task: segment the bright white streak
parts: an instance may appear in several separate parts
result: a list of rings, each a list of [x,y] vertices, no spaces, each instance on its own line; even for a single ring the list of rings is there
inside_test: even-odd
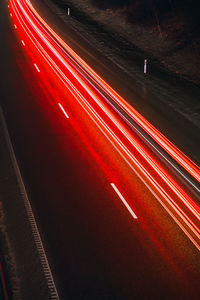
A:
[[[37,65],[36,62],[34,65],[37,71],[40,72],[40,70]]]
[[[120,192],[114,183],[111,183],[112,188],[114,189],[117,194],[124,204],[134,219],[138,219],[138,218],[129,205]]]
[[[68,114],[66,112],[63,107],[59,102],[58,104],[64,114],[66,118],[69,118]]]

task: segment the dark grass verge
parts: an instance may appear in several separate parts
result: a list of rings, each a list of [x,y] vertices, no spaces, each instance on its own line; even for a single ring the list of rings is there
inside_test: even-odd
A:
[[[15,168],[13,164],[4,126],[6,125],[1,111],[0,132],[0,163],[1,167],[0,172],[0,190],[1,204],[0,211],[1,215],[0,220],[0,226],[1,260],[8,292],[11,300],[46,300],[50,298],[47,282],[33,235],[31,226],[25,206],[24,201],[25,196],[20,186],[19,180],[17,176]]]
[[[66,0],[50,0],[60,8],[67,13],[68,6],[71,8],[71,17],[84,26],[88,32],[92,34],[95,38],[115,52],[115,54],[125,59],[126,59],[127,63],[138,67],[138,70],[143,70],[144,59],[146,58],[149,59],[149,63],[148,68],[151,70],[150,75],[154,77],[158,77],[162,76],[163,81],[170,81],[174,84],[175,81],[178,85],[182,86],[186,84],[188,87],[197,88],[200,86],[188,78],[183,77],[180,73],[173,72],[166,68],[166,67],[161,61],[151,54],[150,54],[137,46],[132,42],[131,42],[117,32],[112,31],[104,24],[97,21],[86,12],[82,10],[76,5],[72,1]]]
[[[8,299],[12,299],[15,300],[21,299],[20,292],[20,284],[19,279],[17,276],[17,274],[15,260],[11,247],[6,229],[5,221],[4,218],[4,214],[2,206],[2,202],[0,202],[0,264],[1,262],[3,276],[5,280],[5,287],[8,298]],[[6,296],[5,299],[7,299]]]

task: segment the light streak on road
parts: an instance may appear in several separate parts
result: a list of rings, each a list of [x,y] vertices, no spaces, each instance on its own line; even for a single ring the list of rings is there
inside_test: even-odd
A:
[[[122,195],[121,193],[114,183],[111,183],[112,188],[113,188],[123,203],[134,219],[138,219],[138,218],[129,205],[125,199]]]
[[[148,184],[147,185],[154,195],[173,218],[190,239],[196,247],[200,250],[200,232],[199,228],[200,222],[200,208],[191,197],[169,173],[157,160],[156,156],[152,155],[141,143],[134,134],[123,118],[119,117],[119,112],[121,112],[138,125],[148,136],[151,141],[151,139],[186,170],[196,181],[200,182],[200,176],[199,167],[196,165],[168,140],[121,97],[97,74],[59,37],[39,15],[28,0],[11,0],[11,7],[16,19],[22,30],[41,55],[48,65],[71,93],[110,142],[134,171],[136,167]],[[114,184],[110,184],[124,203],[129,211],[130,207]],[[60,103],[56,103],[68,119],[69,117],[63,107]],[[35,68],[40,72],[39,68],[34,64]],[[140,133],[140,137],[144,139],[144,135]],[[107,104],[109,99],[112,105]],[[148,145],[152,145],[150,141]]]
[[[91,68],[62,40],[51,28],[40,16],[33,7],[30,2],[31,1],[26,1],[31,10],[37,18],[52,35],[59,43],[71,56],[71,58],[75,60],[87,73],[92,79],[96,81],[103,90],[116,101],[117,104],[131,116],[134,120],[136,122],[165,150],[184,168],[200,183],[200,168],[189,158],[183,153],[163,135],[151,124],[141,115],[125,100],[117,93]]]
[[[62,105],[59,103],[58,104],[59,106],[67,119],[69,119],[69,117]]]

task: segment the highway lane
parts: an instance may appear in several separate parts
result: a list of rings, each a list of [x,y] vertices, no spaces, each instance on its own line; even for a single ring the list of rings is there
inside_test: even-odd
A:
[[[54,71],[58,78],[63,83],[63,87],[67,88],[86,112],[129,165],[135,171],[135,165],[153,187],[145,183],[152,192],[152,187],[159,193],[155,195],[164,207],[169,204],[174,212],[169,212],[194,244],[200,250],[199,241],[199,230],[200,210],[198,205],[199,195],[199,188],[198,184],[200,180],[199,167],[197,166],[163,136],[122,98],[114,91],[66,44],[56,34],[44,21],[29,2],[11,2],[10,15],[13,19],[13,25],[15,29],[19,28],[23,33],[21,41],[24,47],[24,35],[35,48],[50,68]],[[178,172],[178,176],[188,183],[197,194],[197,205],[195,202],[195,195],[190,196],[187,192],[178,182],[178,178],[174,179],[169,172],[166,171],[166,165],[162,165],[140,141],[134,137],[134,132],[125,126],[124,121],[128,122],[131,126],[131,129],[136,129],[142,139],[148,142],[154,152],[162,158],[174,171]],[[192,182],[190,178],[179,169],[167,156],[159,151],[159,145],[188,172],[197,182]],[[136,122],[148,135],[144,136],[134,125]],[[39,74],[40,69],[36,63],[33,64]],[[157,142],[158,146],[152,144],[151,137]],[[55,99],[53,100],[64,110],[61,104]],[[120,111],[121,120],[116,114]],[[108,97],[115,102],[115,107]],[[180,224],[180,219],[186,226]]]
[[[106,101],[115,108],[115,112],[119,113],[124,116],[125,121],[131,123],[132,127],[131,128],[140,131],[140,135],[152,146],[152,141],[148,140],[149,135],[164,149],[180,164],[198,181],[200,182],[199,169],[194,170],[195,166],[192,165],[188,160],[186,161],[183,155],[179,152],[166,140],[140,115],[121,98],[92,70],[65,44],[60,40],[58,36],[56,37],[58,40],[58,45],[52,37],[50,32],[48,35],[48,40],[50,37],[50,43],[53,45],[54,53],[59,60],[67,69],[75,78],[81,85],[88,92],[90,97],[96,97],[95,100],[100,107],[100,103],[95,95],[92,91],[92,89],[86,88],[91,86],[102,96],[103,96]],[[38,25],[36,25],[41,32],[41,34],[38,30],[38,33],[43,42],[45,42],[47,47],[51,47],[48,41],[43,39],[43,29],[36,18],[35,21]],[[85,79],[87,86],[83,81],[80,76],[77,77],[72,68],[73,68]],[[149,134],[144,137],[143,131],[141,134],[141,127]],[[136,128],[133,122],[137,123],[141,126]],[[65,63],[62,59],[66,59],[67,65]],[[66,50],[62,51],[62,45]],[[43,22],[41,18],[38,21]],[[198,193],[199,191],[198,187],[197,189]],[[20,24],[24,27],[22,23]],[[72,65],[70,68],[70,63]],[[60,50],[61,56],[59,53]],[[42,45],[40,42],[40,46]],[[167,162],[169,163],[169,159]]]
[[[150,72],[147,77],[140,73],[143,68],[143,63],[140,56],[141,69],[138,73],[134,61],[137,66],[137,57],[128,58],[128,64],[131,63],[132,71],[126,72],[126,63],[120,60],[119,56],[104,54],[104,49],[107,54],[107,47],[103,48],[100,45],[103,37],[99,31],[100,38],[93,38],[91,31],[91,26],[88,25],[87,18],[79,20],[79,15],[75,9],[69,19],[66,15],[65,10],[60,10],[48,0],[39,1],[34,0],[34,5],[44,18],[64,40],[74,50],[100,75],[122,96],[148,120],[158,129],[164,134],[195,161],[199,164],[199,149],[195,146],[200,143],[199,134],[199,127],[194,125],[193,120],[198,114],[198,100],[200,96],[200,89],[181,81],[177,80],[172,76],[166,76],[166,74],[160,73],[153,77],[154,69],[151,65]],[[187,103],[186,115],[190,110],[190,115],[186,118],[183,111],[181,114],[177,108],[180,103]],[[111,54],[117,46],[118,41],[111,38],[114,44],[109,43],[110,34],[105,39],[105,45],[109,44],[112,49]],[[124,45],[120,45],[121,49],[120,53],[123,53]]]
[[[18,76],[18,85],[12,92],[12,97],[7,96],[4,104],[16,149],[33,203],[34,208],[48,251],[50,261],[56,276],[61,295],[74,299],[84,298],[89,299],[131,299],[135,297],[164,298],[163,293],[168,291],[166,296],[186,298],[198,295],[198,287],[194,288],[199,278],[198,268],[199,254],[176,225],[124,162],[107,140],[91,121],[89,117],[62,85],[36,52],[32,53],[23,48],[20,39],[16,38],[11,42],[17,59],[17,65],[13,61],[12,68]],[[135,213],[139,217],[136,221],[131,218],[110,185],[113,181],[126,199],[130,199]],[[59,101],[66,99],[65,106],[66,111],[69,116],[67,120],[54,101],[55,97]],[[36,58],[40,72],[35,68]],[[20,92],[19,86],[24,86],[24,90]],[[16,118],[16,112],[21,118]],[[21,72],[16,68],[21,67]]]

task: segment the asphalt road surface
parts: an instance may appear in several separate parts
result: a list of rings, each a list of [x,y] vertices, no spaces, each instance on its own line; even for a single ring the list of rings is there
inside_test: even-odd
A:
[[[0,5],[1,39],[1,101],[16,154],[44,244],[59,294],[61,299],[199,299],[200,287],[199,288],[200,268],[199,251],[169,213],[160,203],[117,150],[83,107],[72,94],[29,41],[17,22],[9,14],[7,3],[3,1]],[[121,200],[126,199],[130,210]],[[80,88],[85,97],[87,93]],[[147,163],[141,158],[143,166]],[[169,167],[169,172],[173,173]]]

